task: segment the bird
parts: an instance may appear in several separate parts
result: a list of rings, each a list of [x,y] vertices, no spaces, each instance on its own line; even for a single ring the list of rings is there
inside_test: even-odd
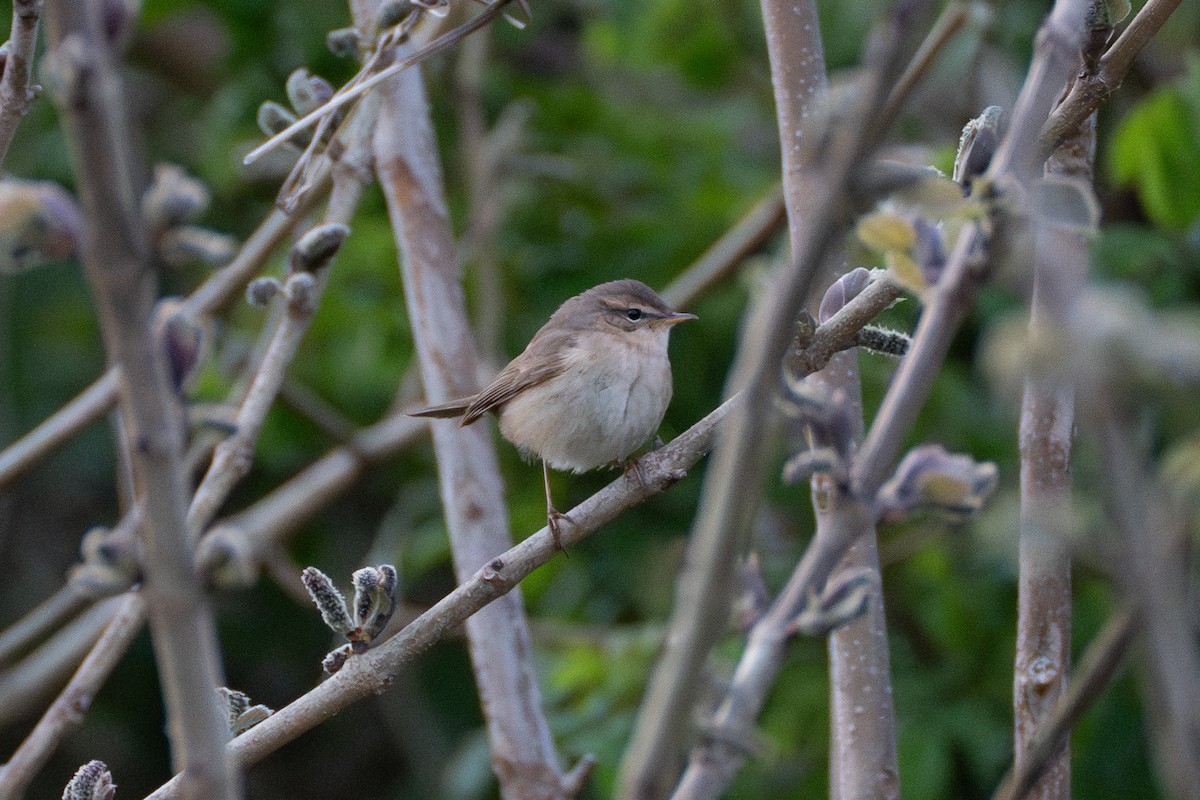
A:
[[[657,432],[673,393],[671,368],[667,353],[670,330],[680,322],[697,319],[695,314],[675,311],[645,283],[629,278],[599,284],[565,301],[519,353],[480,393],[407,412],[411,417],[458,418],[461,427],[472,424],[490,411],[497,415],[501,435],[515,446],[527,460],[542,460],[548,524],[556,546],[562,550],[559,522],[570,518],[554,509],[548,469],[581,473],[601,466],[628,464],[629,456]]]

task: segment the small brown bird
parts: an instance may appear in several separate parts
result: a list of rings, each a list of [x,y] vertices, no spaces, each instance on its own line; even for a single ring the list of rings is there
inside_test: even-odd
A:
[[[491,410],[497,413],[501,434],[528,458],[539,457],[543,465],[549,527],[560,549],[559,520],[565,516],[553,508],[547,468],[578,473],[608,464],[622,463],[658,430],[672,395],[672,377],[667,352],[670,329],[679,322],[697,318],[692,314],[673,311],[652,289],[637,280],[625,279],[599,285],[565,301],[516,358],[479,394],[410,412],[411,416],[461,418],[460,425],[469,425]]]

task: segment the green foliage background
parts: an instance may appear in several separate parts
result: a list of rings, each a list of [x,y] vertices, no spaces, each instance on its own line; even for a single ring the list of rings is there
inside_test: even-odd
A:
[[[514,355],[563,299],[595,283],[629,275],[662,288],[761,197],[778,178],[778,144],[759,8],[756,3],[568,0],[535,6],[528,29],[494,28],[482,96],[489,121],[518,101],[531,110],[521,146],[489,195],[507,209],[493,254],[502,269],[502,297],[483,298],[470,264],[467,290],[502,313],[503,333],[492,359]],[[1002,490],[977,524],[946,532],[927,520],[882,532],[904,795],[917,798],[987,797],[1009,762],[1015,602],[1016,398],[991,389],[974,363],[979,335],[1021,303],[1011,289],[988,289],[959,340],[914,436],[998,462]],[[130,52],[130,83],[148,162],[173,161],[206,180],[217,198],[203,223],[243,238],[268,213],[278,181],[246,175],[239,158],[260,137],[253,119],[259,102],[282,98],[285,76],[302,64],[340,84],[355,68],[324,49],[324,32],[350,23],[339,4],[298,0],[149,0]],[[600,764],[588,796],[608,797],[671,600],[673,580],[698,494],[702,466],[666,495],[629,513],[525,582],[548,712],[564,759],[594,752]],[[1200,12],[1184,3],[1101,117],[1097,178],[1105,223],[1094,247],[1097,279],[1134,281],[1162,308],[1194,307],[1200,288]],[[249,771],[252,798],[478,798],[496,795],[470,671],[461,642],[450,641],[424,656],[387,695],[351,709]],[[383,414],[413,362],[392,240],[381,198],[372,190],[364,203],[293,375],[359,425]],[[375,471],[296,536],[290,553],[342,581],[364,563],[397,563],[406,601],[427,606],[453,586],[429,447],[423,444]],[[0,442],[7,443],[39,422],[99,375],[105,365],[85,286],[75,263],[0,279]],[[59,586],[88,526],[114,522],[113,450],[110,432],[96,425],[0,497],[1,623],[7,624]],[[991,102],[1011,107],[1044,5],[1024,0],[991,7],[992,27],[953,45],[898,127],[898,140],[925,147],[943,164],[963,122]],[[317,615],[264,580],[255,589],[217,597],[229,684],[276,708],[314,685],[330,640]],[[109,762],[124,798],[142,795],[169,777],[151,650],[144,637],[97,699],[87,722],[55,758],[30,797],[56,796],[76,766],[93,757]],[[730,795],[742,798],[824,797],[828,722],[824,649],[820,642],[798,642],[762,721],[762,746]],[[1155,798],[1156,792],[1136,666],[1092,708],[1074,736],[1074,789],[1078,797]],[[748,287],[784,245],[777,238],[744,272],[697,305],[700,322],[678,330],[673,343],[677,395],[661,432],[669,439],[713,407],[720,397]],[[1103,554],[1106,540],[1086,439],[1080,452],[1076,643],[1081,649],[1114,605]],[[301,415],[281,407],[270,416],[254,472],[229,505],[241,509],[335,444]],[[772,485],[756,540],[773,587],[790,571],[812,528],[807,492]],[[7,165],[14,175],[72,182],[69,160],[51,105],[43,99],[23,124]],[[465,173],[451,91],[454,62],[444,56],[426,68],[456,225],[466,225]],[[865,34],[884,3],[821,3],[827,60],[834,75],[856,64]],[[223,323],[219,348],[197,387],[199,399],[218,399],[231,384],[237,353],[251,344],[264,315],[242,304]],[[499,443],[515,535],[524,536],[544,523],[539,471]],[[1149,434],[1162,448],[1197,424],[1192,402],[1156,404]],[[559,507],[574,505],[613,476],[556,477]],[[892,365],[866,356],[867,401],[878,402]],[[185,293],[204,277],[195,268],[161,276],[166,293]],[[717,681],[736,661],[741,639],[733,632],[716,658]],[[896,325],[910,327],[918,311],[912,301],[889,313]],[[4,754],[24,735],[15,728],[0,732]]]

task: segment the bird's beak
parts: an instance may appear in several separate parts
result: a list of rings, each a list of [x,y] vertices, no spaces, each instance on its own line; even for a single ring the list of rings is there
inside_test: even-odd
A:
[[[683,312],[673,312],[662,319],[662,323],[667,326],[673,326],[681,322],[698,319],[698,317],[694,314]]]

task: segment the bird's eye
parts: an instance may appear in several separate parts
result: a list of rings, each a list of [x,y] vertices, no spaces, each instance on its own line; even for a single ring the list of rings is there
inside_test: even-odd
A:
[[[635,308],[628,308],[625,313],[626,317],[631,321],[635,322],[639,320],[643,317],[643,313],[641,309]]]

